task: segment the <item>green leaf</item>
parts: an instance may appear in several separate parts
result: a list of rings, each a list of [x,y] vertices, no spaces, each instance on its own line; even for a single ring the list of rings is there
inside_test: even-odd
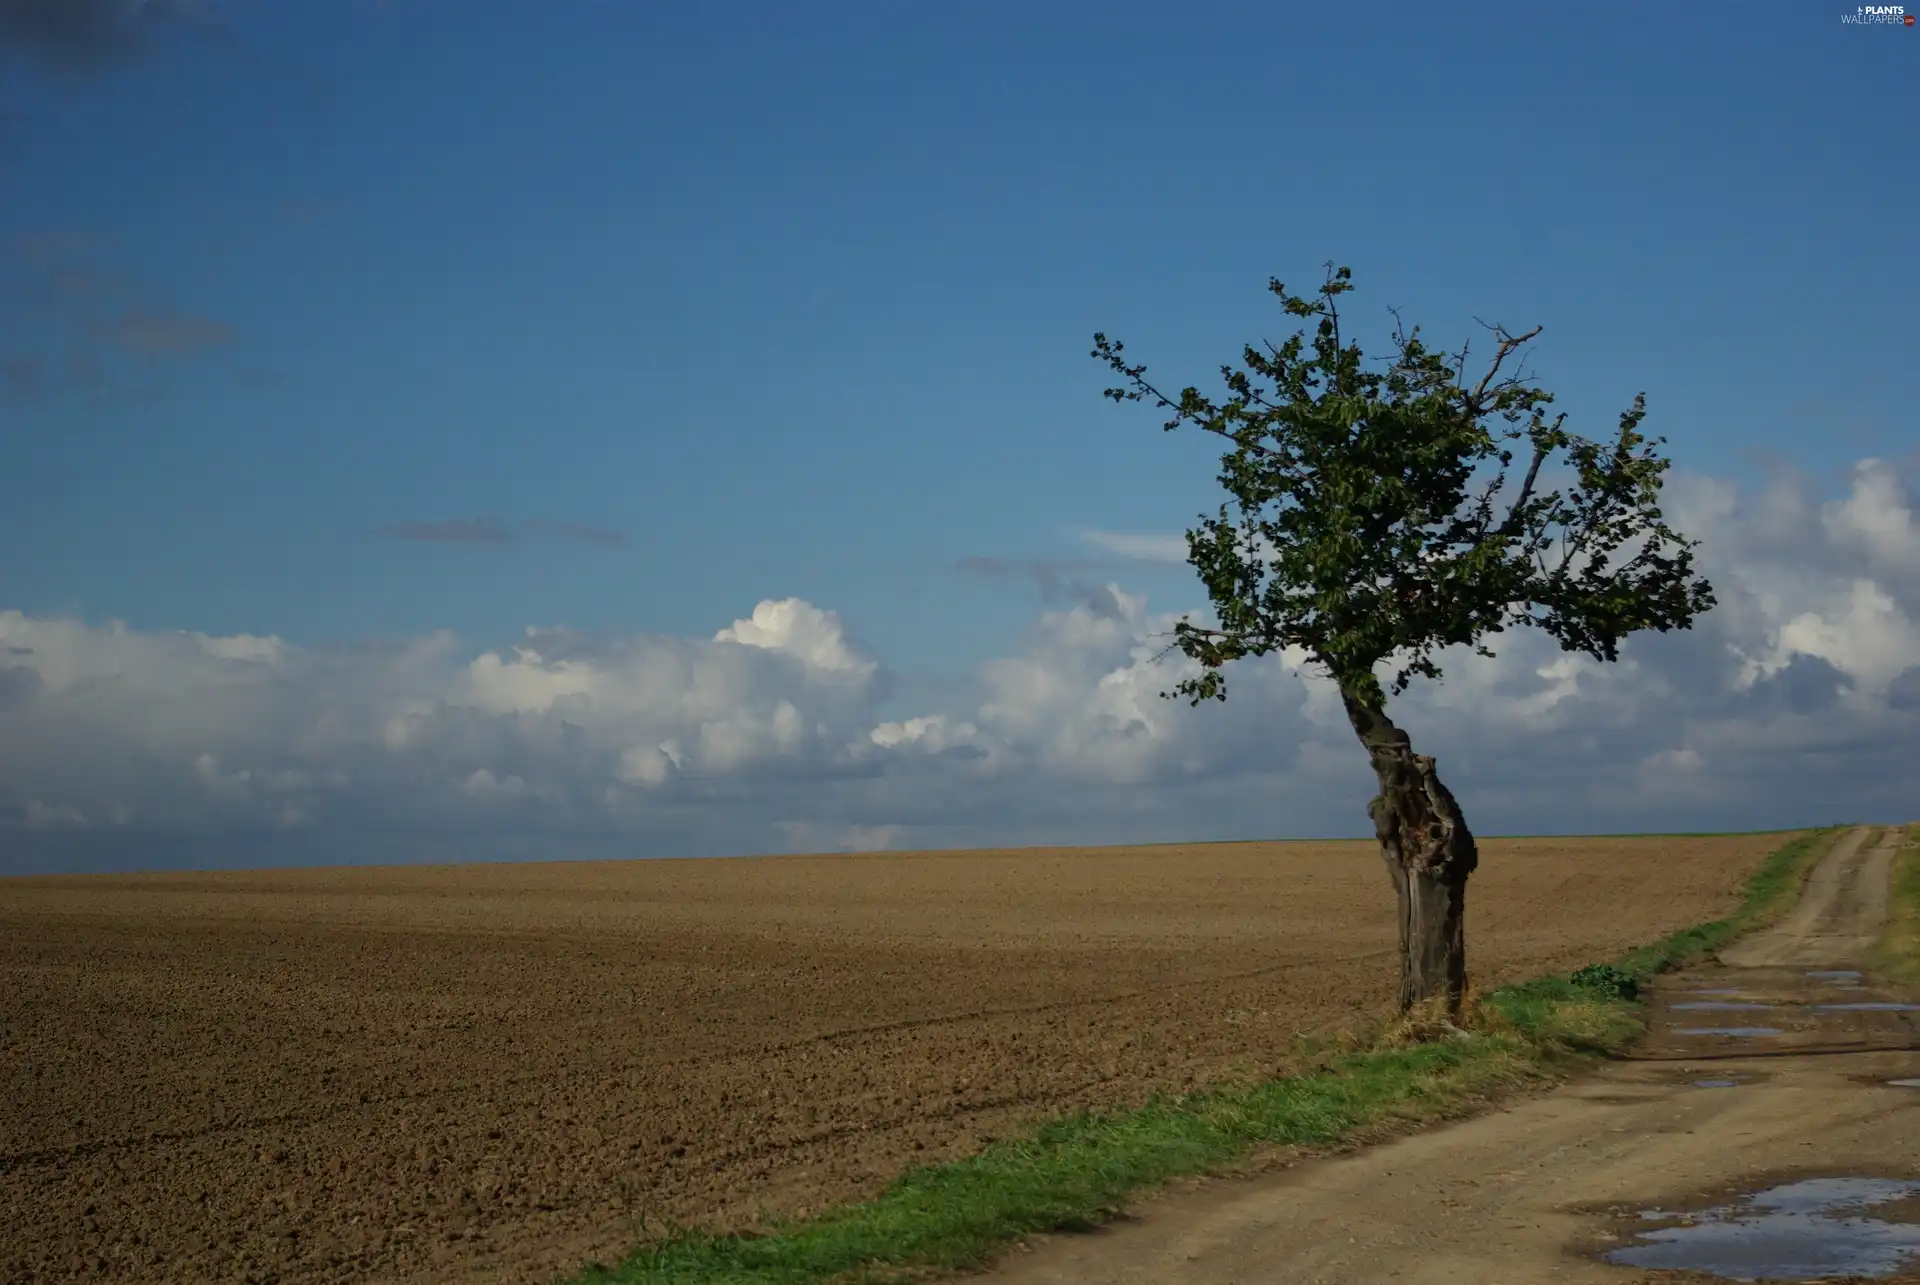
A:
[[[1224,665],[1296,646],[1344,686],[1377,693],[1376,669],[1387,667],[1396,694],[1417,677],[1440,679],[1439,653],[1454,645],[1493,655],[1485,640],[1510,628],[1541,628],[1566,650],[1613,662],[1623,638],[1638,631],[1684,629],[1715,604],[1711,586],[1693,571],[1693,543],[1668,526],[1657,501],[1668,462],[1640,430],[1647,413],[1643,395],[1620,417],[1617,433],[1604,444],[1565,430],[1565,415],[1547,416],[1554,398],[1523,372],[1525,348],[1540,329],[1518,335],[1490,326],[1495,353],[1471,376],[1469,348],[1439,354],[1396,323],[1392,355],[1372,365],[1342,331],[1338,299],[1353,289],[1350,269],[1331,266],[1314,296],[1295,296],[1276,278],[1268,284],[1287,315],[1314,323],[1281,342],[1244,345],[1239,363],[1219,367],[1227,398],[1216,401],[1191,385],[1169,398],[1124,356],[1124,344],[1097,333],[1093,351],[1121,380],[1105,394],[1116,401],[1147,401],[1169,415],[1165,429],[1199,429],[1225,442],[1217,479],[1226,502],[1189,533],[1189,558],[1215,609],[1219,627],[1181,626],[1174,646],[1207,672],[1164,695],[1225,699]],[[1551,490],[1542,481],[1558,471],[1568,476]]]

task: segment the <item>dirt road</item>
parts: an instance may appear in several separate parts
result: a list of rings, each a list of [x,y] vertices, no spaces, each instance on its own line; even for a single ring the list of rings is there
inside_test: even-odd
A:
[[[996,1285],[1248,1285],[1381,1282],[1534,1285],[1546,1281],[1619,1285],[1648,1278],[1640,1269],[1597,1262],[1594,1253],[1635,1243],[1644,1210],[1700,1210],[1738,1194],[1809,1176],[1920,1179],[1920,1089],[1887,1082],[1920,1074],[1914,1013],[1874,1007],[1897,1002],[1855,974],[1885,913],[1889,866],[1900,831],[1855,830],[1818,869],[1796,911],[1777,927],[1725,952],[1719,965],[1664,978],[1653,998],[1652,1030],[1634,1058],[1510,1110],[1267,1176],[1204,1185],[1142,1205],[1131,1220],[1091,1235],[1057,1237],[1017,1254],[988,1278]],[[1920,1237],[1919,1199],[1888,1206],[1899,1236]],[[1739,1252],[1788,1253],[1772,1243]],[[1801,1221],[1786,1240],[1818,1225]]]
[[[1856,829],[1843,838],[1832,854],[1813,871],[1797,904],[1779,923],[1735,943],[1718,953],[1722,963],[1739,968],[1800,965],[1857,968],[1867,957],[1887,916],[1892,861],[1901,838],[1899,829],[1883,830],[1875,843],[1869,829]]]
[[[552,1282],[595,1256],[616,1257],[639,1238],[638,1219],[724,1226],[872,1194],[913,1163],[960,1156],[1038,1116],[1142,1101],[1152,1089],[1272,1070],[1298,1032],[1379,1012],[1393,987],[1391,893],[1372,844],[1256,843],[860,856],[0,879],[0,1281],[335,1283]],[[1488,840],[1472,896],[1475,982],[1486,984],[1572,967],[1732,909],[1744,878],[1784,835],[1682,838]]]

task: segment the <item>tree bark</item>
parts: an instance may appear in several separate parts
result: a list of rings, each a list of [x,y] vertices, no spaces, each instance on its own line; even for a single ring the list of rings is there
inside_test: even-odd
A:
[[[1349,720],[1369,756],[1381,790],[1368,806],[1383,858],[1397,895],[1401,967],[1398,1003],[1402,1012],[1423,1001],[1443,997],[1449,1016],[1458,1016],[1466,989],[1464,917],[1467,882],[1477,865],[1477,846],[1453,796],[1437,775],[1434,758],[1414,753],[1408,735],[1364,697],[1342,685],[1341,694]]]

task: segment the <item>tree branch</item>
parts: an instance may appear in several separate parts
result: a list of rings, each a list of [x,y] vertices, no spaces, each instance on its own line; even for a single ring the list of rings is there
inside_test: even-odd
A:
[[[1538,325],[1521,336],[1512,336],[1494,328],[1500,339],[1499,347],[1486,373],[1468,398],[1470,406],[1476,411],[1502,365],[1508,356],[1542,332],[1543,326]]]
[[[1551,444],[1535,441],[1534,452],[1521,489],[1502,524],[1500,530],[1503,535],[1511,535],[1515,518],[1530,498],[1541,466],[1553,448]],[[1557,433],[1565,418],[1564,412],[1554,421],[1553,432]]]
[[[1185,405],[1184,400],[1176,403],[1143,376],[1144,367],[1132,369],[1120,367],[1121,373],[1142,392],[1131,394],[1137,400],[1142,393],[1152,397],[1160,408],[1175,412],[1177,418],[1166,426],[1170,429],[1182,421],[1221,437],[1264,457],[1271,457],[1279,453],[1259,442],[1244,442],[1230,429],[1195,416]],[[1122,389],[1109,390],[1110,395],[1127,396]],[[1265,399],[1255,397],[1262,406],[1273,408]],[[1216,410],[1208,403],[1207,410]]]

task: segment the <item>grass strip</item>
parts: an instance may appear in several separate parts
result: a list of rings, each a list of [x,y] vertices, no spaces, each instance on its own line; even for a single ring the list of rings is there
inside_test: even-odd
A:
[[[1678,931],[1660,942],[1628,953],[1614,965],[1640,979],[1697,961],[1741,935],[1774,922],[1790,909],[1813,869],[1851,827],[1837,826],[1798,834],[1766,858],[1743,887],[1742,902],[1728,918]]]
[[[571,1285],[889,1285],[985,1264],[1006,1247],[1032,1234],[1091,1228],[1115,1216],[1128,1197],[1177,1177],[1223,1171],[1263,1146],[1329,1146],[1410,1125],[1464,1115],[1511,1089],[1551,1081],[1626,1044],[1643,1028],[1633,998],[1641,979],[1700,957],[1784,912],[1813,866],[1844,829],[1837,827],[1797,834],[1765,860],[1746,885],[1739,909],[1725,920],[1685,930],[1606,965],[1497,990],[1479,999],[1467,1021],[1473,1038],[1432,1038],[1445,1030],[1436,1020],[1415,1018],[1327,1047],[1299,1046],[1299,1073],[1246,1088],[1216,1089],[1154,1099],[1138,1109],[1081,1113],[1054,1120],[957,1162],[915,1169],[874,1199],[803,1220],[771,1223],[763,1234],[730,1236],[681,1230],[641,1247],[616,1266],[593,1265]]]
[[[1904,843],[1896,854],[1892,875],[1887,926],[1876,946],[1872,961],[1875,971],[1894,982],[1909,986],[1920,985],[1920,822],[1905,827]]]

